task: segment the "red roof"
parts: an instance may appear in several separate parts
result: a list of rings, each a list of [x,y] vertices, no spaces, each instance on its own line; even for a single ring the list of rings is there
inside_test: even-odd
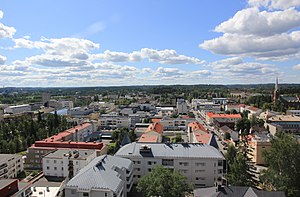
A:
[[[207,116],[211,118],[242,118],[240,114],[216,114],[212,112],[207,112]]]
[[[149,135],[146,133],[144,133],[140,138],[138,141],[139,142],[158,142],[158,137],[160,136],[156,135]]]
[[[251,106],[246,109],[248,110],[255,111],[255,112],[259,110],[260,109],[252,106]]]
[[[146,132],[153,131],[158,132],[156,133],[162,134],[163,132],[163,125],[159,123],[153,123],[149,125],[146,131]]]
[[[199,131],[195,131],[193,132],[195,137],[199,144],[200,143],[209,144],[212,137],[213,137],[212,134],[209,133],[201,130],[197,130]]]
[[[198,122],[195,121],[193,122],[189,124],[188,123],[188,127],[191,127],[192,128],[192,132],[193,131],[201,130],[206,132],[208,131],[204,128],[204,126]]]
[[[58,142],[60,141],[52,142],[40,141],[36,141],[34,145],[34,147],[45,147],[62,148],[69,148],[86,149],[99,149],[99,150],[103,148],[104,146],[105,145],[101,142]]]

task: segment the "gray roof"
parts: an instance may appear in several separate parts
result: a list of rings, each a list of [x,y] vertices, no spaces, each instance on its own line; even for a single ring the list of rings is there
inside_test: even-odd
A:
[[[13,154],[0,154],[0,163],[5,162],[6,162],[10,159],[13,158],[17,159],[15,158],[21,155]]]
[[[222,186],[218,192],[216,187],[203,188],[194,190],[194,196],[197,197],[245,197],[285,197],[285,196],[284,192],[276,191],[272,191],[272,192],[260,190],[251,187],[235,186],[224,186],[223,188]]]
[[[91,155],[95,153],[95,150],[86,150],[78,149],[80,150],[70,149],[59,149],[54,152],[50,153],[44,157],[47,158],[58,158],[69,157],[70,155],[70,159],[72,159],[76,158],[78,160],[84,160]]]
[[[134,142],[121,147],[115,155],[118,156],[129,156],[131,155],[135,157],[142,157],[146,156],[149,157],[176,158],[209,158],[224,159],[223,155],[215,148],[209,145],[196,143],[176,143],[172,144],[158,143],[142,143]],[[144,147],[145,146],[151,148],[151,154],[146,154],[148,155],[142,154],[140,153],[140,149]]]
[[[97,157],[93,160],[86,166],[80,170],[78,174],[74,177],[66,184],[66,188],[72,188],[80,190],[84,190],[88,191],[94,189],[105,189],[110,190],[116,193],[116,192],[120,190],[122,180],[118,177],[119,173],[114,170],[116,168],[124,168],[128,169],[132,166],[132,162],[128,159],[107,155],[101,155],[103,156]]]

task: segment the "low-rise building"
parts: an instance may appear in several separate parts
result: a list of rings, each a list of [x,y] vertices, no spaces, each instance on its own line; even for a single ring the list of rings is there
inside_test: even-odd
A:
[[[279,130],[290,133],[299,134],[300,132],[300,118],[299,116],[289,115],[276,115],[269,118],[268,117],[267,123],[270,124],[269,126],[270,128],[272,124],[276,129],[270,131],[272,135],[276,135],[274,134]]]
[[[205,144],[210,145],[218,149],[219,148],[216,140],[214,134],[210,133],[207,129],[205,129],[203,125],[198,122],[193,122],[188,125],[188,139],[190,143],[201,143]]]
[[[17,179],[3,179],[1,180],[0,181],[0,196],[3,197],[27,197],[31,196],[32,192],[31,191],[31,183],[29,182],[24,182],[20,181]]]
[[[10,106],[4,109],[4,113],[11,114],[17,114],[26,112],[31,111],[31,108],[29,104],[26,104],[22,105]]]
[[[209,112],[207,114],[206,121],[210,124],[214,124],[219,128],[226,125],[227,126],[232,129],[234,129],[235,123],[242,118],[240,114],[217,114]]]
[[[60,177],[72,177],[77,174],[80,169],[87,165],[90,161],[94,159],[97,155],[95,150],[90,150],[78,149],[80,150],[72,149],[59,149],[44,156],[42,160],[43,172],[45,176]]]
[[[108,155],[104,155],[100,157],[97,157],[93,160],[85,167],[80,170],[79,173],[68,182],[65,187],[65,195],[69,197],[80,197],[84,196],[95,197],[126,197],[128,192],[131,190],[133,183],[133,162],[127,159]]]
[[[24,169],[23,164],[23,160],[21,155],[13,154],[0,154],[0,179],[7,178],[16,178],[18,174],[22,172]]]
[[[115,156],[127,158],[133,161],[134,165],[133,175],[135,182],[139,178],[148,174],[155,166],[160,165],[171,170],[177,170],[187,178],[187,182],[192,184],[196,187],[204,187],[213,186],[216,180],[224,175],[224,156],[214,147],[205,144],[181,143],[183,144],[155,143],[144,143],[134,142],[121,147]]]

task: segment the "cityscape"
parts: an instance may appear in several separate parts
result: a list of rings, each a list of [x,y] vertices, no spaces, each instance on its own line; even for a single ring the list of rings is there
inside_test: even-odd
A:
[[[217,197],[274,197],[300,197],[300,0],[241,0],[230,2],[224,0],[198,1],[120,1],[56,1],[42,1],[30,0],[21,2],[13,1],[2,1],[0,7],[0,197]]]

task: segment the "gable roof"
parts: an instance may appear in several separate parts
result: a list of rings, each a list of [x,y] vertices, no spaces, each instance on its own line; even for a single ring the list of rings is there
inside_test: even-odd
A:
[[[146,131],[146,132],[153,131],[154,131],[161,134],[163,133],[163,125],[159,123],[153,123],[149,125]]]
[[[238,119],[242,118],[240,114],[216,114],[212,112],[207,112],[207,116],[211,118],[233,118]]]
[[[119,177],[119,173],[114,168],[124,168],[128,169],[132,166],[132,162],[128,159],[107,155],[103,155],[94,159],[86,166],[79,171],[79,173],[68,182],[65,187],[68,188],[76,189],[85,191],[89,191],[95,189],[105,189],[110,190],[116,193],[121,189],[122,185],[122,181]]]

